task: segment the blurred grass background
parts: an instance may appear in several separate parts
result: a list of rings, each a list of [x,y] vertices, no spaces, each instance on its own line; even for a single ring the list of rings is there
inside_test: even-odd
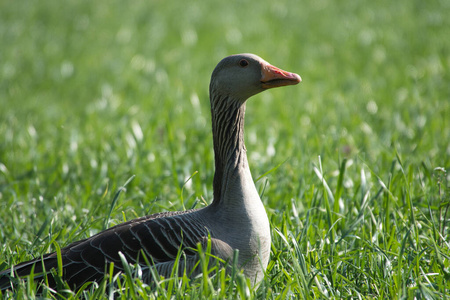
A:
[[[440,297],[449,291],[444,279],[449,267],[448,232],[439,214],[449,200],[448,174],[434,168],[450,169],[450,1],[288,1],[23,1],[0,1],[0,236],[2,268],[49,251],[52,238],[63,245],[101,230],[110,208],[113,194],[132,174],[136,176],[113,211],[113,223],[155,212],[182,209],[201,206],[202,198],[209,202],[212,195],[213,160],[208,92],[210,74],[219,60],[230,54],[249,52],[257,54],[276,66],[301,75],[303,82],[298,86],[268,91],[247,102],[246,140],[253,177],[257,178],[278,165],[283,165],[257,182],[273,226],[274,248],[266,286],[281,296],[287,288],[296,293],[306,288],[294,285],[282,270],[289,270],[298,255],[305,255],[311,296],[347,296],[414,295],[422,291],[420,283]],[[381,255],[396,266],[393,273],[403,280],[384,280],[379,273],[387,268],[381,263],[369,267],[377,276],[369,276],[358,252],[364,246],[349,243],[314,256],[310,253],[329,243],[330,231],[339,236],[356,236],[372,249],[379,248],[394,252],[393,239],[400,243],[409,229],[417,234],[410,254],[408,245],[397,244],[400,253]],[[327,193],[315,171],[320,162],[327,185],[342,198],[332,212],[336,222],[332,228],[325,222]],[[416,274],[401,263],[401,256],[420,253]],[[345,249],[352,253],[354,271],[349,275],[343,271]],[[292,245],[283,243],[282,235],[293,237],[302,251],[291,254]],[[328,274],[318,266],[321,260],[334,271]],[[420,271],[436,273],[426,281]],[[371,200],[368,206],[363,200],[367,194]],[[436,234],[443,224],[443,237]],[[184,186],[185,181],[197,171],[196,175]],[[332,276],[342,274],[342,282]],[[351,281],[352,274],[362,281]],[[431,240],[440,246],[434,249]]]

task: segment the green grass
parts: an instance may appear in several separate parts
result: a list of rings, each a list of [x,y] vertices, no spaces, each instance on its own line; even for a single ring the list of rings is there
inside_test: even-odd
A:
[[[213,159],[208,94],[209,77],[217,62],[226,55],[253,51],[276,66],[300,74],[304,81],[298,86],[272,90],[252,98],[247,105],[246,141],[254,179],[274,169],[257,182],[272,225],[272,253],[265,280],[253,289],[240,273],[232,277],[223,274],[190,282],[185,278],[171,278],[152,290],[138,279],[117,278],[123,290],[115,292],[120,299],[139,298],[305,298],[419,299],[450,298],[449,194],[450,190],[450,1],[393,1],[179,1],[1,1],[0,7],[0,270],[55,249],[53,242],[63,246],[125,220],[157,212],[202,206],[212,198]],[[14,293],[8,292],[3,297],[32,298],[37,287],[26,283]],[[85,291],[86,298],[107,298],[111,290],[105,284]],[[130,177],[135,176],[114,204],[114,195]]]

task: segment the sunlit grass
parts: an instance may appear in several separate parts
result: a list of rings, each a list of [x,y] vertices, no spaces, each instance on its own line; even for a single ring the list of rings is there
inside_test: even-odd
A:
[[[287,1],[244,1],[237,3],[222,1],[165,2],[83,1],[19,1],[0,3],[0,269],[54,250],[54,241],[62,246],[129,219],[161,211],[200,207],[212,199],[213,160],[208,93],[209,76],[218,61],[226,55],[251,51],[281,68],[301,74],[303,81],[300,85],[266,92],[251,99],[247,105],[246,141],[253,178],[263,177],[256,183],[272,224],[272,255],[263,283],[253,288],[241,273],[230,276],[220,272],[210,279],[202,278],[191,282],[184,278],[166,279],[153,290],[137,278],[132,280],[119,276],[77,293],[63,292],[62,297],[108,298],[110,294],[123,299],[138,298],[258,297],[319,299],[324,298],[448,298],[450,276],[448,219],[450,152],[450,18],[450,7],[447,1],[381,1],[363,2],[322,0],[308,3]],[[36,292],[37,286],[29,281],[4,297],[31,298]],[[117,191],[133,176],[124,193],[115,198]]]

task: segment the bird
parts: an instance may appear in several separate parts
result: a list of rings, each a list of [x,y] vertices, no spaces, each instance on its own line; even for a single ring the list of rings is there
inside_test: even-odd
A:
[[[285,71],[270,64],[257,55],[246,53],[228,56],[221,60],[212,72],[209,89],[215,169],[213,180],[213,198],[210,204],[202,208],[180,211],[161,212],[131,220],[114,226],[85,239],[74,242],[60,249],[60,256],[62,268],[62,279],[75,291],[87,283],[100,282],[113,262],[113,273],[124,272],[123,258],[129,263],[141,265],[146,274],[144,278],[148,281],[153,280],[150,269],[156,270],[158,274],[167,278],[174,274],[181,275],[185,272],[191,276],[201,274],[198,249],[210,249],[211,257],[225,264],[230,263],[237,252],[237,266],[252,283],[256,284],[262,280],[269,261],[271,245],[271,230],[267,214],[251,175],[244,140],[244,119],[247,99],[268,89],[301,83],[301,78],[298,74]],[[51,269],[58,269],[58,252],[52,252],[0,272],[0,286],[2,290],[13,289],[17,278],[26,278],[31,272],[35,273],[33,279],[43,284],[44,276],[48,276],[45,284],[54,289],[58,287]],[[177,258],[179,266],[179,273],[172,273]]]

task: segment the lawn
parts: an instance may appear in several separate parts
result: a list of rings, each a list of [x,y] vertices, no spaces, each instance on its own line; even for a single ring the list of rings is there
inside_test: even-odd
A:
[[[302,76],[303,82],[297,86],[271,90],[252,98],[247,104],[246,141],[251,169],[272,226],[272,254],[264,281],[255,288],[240,274],[193,281],[171,278],[152,290],[138,279],[122,278],[122,290],[115,290],[117,298],[202,298],[335,299],[421,299],[450,298],[450,172],[450,2],[441,0],[317,1],[76,1],[1,1],[0,7],[0,270],[62,247],[118,223],[151,213],[202,207],[212,199],[212,180],[214,172],[208,86],[211,73],[218,61],[227,55],[245,52],[256,53],[274,65]],[[33,298],[35,286],[24,284],[15,292],[5,292],[2,297]],[[107,299],[111,290],[103,286],[82,291],[87,299]],[[114,195],[132,177],[121,196]],[[76,298],[81,295],[65,293],[62,298]]]

